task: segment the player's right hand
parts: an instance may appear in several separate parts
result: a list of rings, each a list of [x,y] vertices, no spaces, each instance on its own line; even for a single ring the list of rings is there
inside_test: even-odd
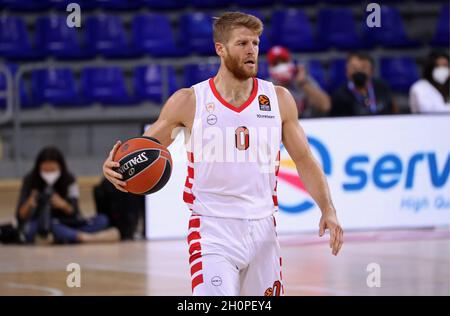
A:
[[[113,159],[114,156],[121,144],[121,141],[117,141],[116,143],[110,152],[109,155],[105,161],[103,165],[103,173],[106,179],[112,183],[117,189],[123,192],[128,192],[125,188],[126,184],[123,180],[122,182],[123,177],[122,175],[116,172],[113,168],[117,168],[121,165],[117,162],[114,162]]]

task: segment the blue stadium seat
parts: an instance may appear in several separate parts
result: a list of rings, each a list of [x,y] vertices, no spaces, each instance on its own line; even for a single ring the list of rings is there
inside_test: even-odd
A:
[[[183,45],[189,48],[199,54],[206,55],[213,55],[215,52],[214,44],[212,38],[212,17],[207,14],[198,12],[200,13],[186,13],[182,15],[180,19],[180,23],[179,27],[181,32],[181,40]]]
[[[71,28],[66,25],[66,16],[62,15],[52,15],[48,17],[41,17],[37,18],[35,26],[36,28],[36,49],[47,55],[52,55],[58,58],[64,59],[81,58],[89,57],[88,52],[82,48],[77,35],[81,30],[77,28]]]
[[[326,87],[325,72],[321,63],[319,60],[311,60],[306,64],[307,72],[319,85],[323,89],[327,88]]]
[[[406,33],[400,13],[397,8],[382,5],[381,10],[381,27],[368,27],[366,21],[365,17],[362,22],[363,23],[362,28],[363,34],[362,38],[364,42],[365,47],[372,47],[376,45],[393,48],[414,47],[420,45],[419,41],[411,40]]]
[[[253,7],[257,7],[264,6],[273,5],[273,0],[235,0],[234,3],[240,6]]]
[[[216,8],[225,7],[230,5],[235,1],[233,0],[216,0],[212,1],[198,0],[185,0],[186,4],[192,6],[196,8]]]
[[[90,0],[75,0],[77,1],[71,0],[45,0],[49,2],[51,7],[57,9],[62,10],[66,10],[68,4],[72,3],[76,3],[80,5],[80,8],[82,12],[85,10],[89,10],[97,8],[98,4],[96,1]]]
[[[433,40],[432,40],[431,44],[435,46],[439,46],[448,47],[450,44],[450,15],[449,10],[450,12],[450,6],[448,5],[444,5],[441,9],[436,26],[436,28]]]
[[[41,69],[33,71],[32,76],[32,88],[33,102],[40,104],[47,103],[58,106],[71,105],[80,105],[80,98],[77,89],[73,72],[69,68],[59,69],[50,68],[48,69]]]
[[[282,45],[294,51],[310,51],[319,50],[324,48],[315,41],[312,28],[307,16],[303,11],[296,9],[290,9],[286,10],[276,10],[272,16],[272,27],[271,31],[272,37],[272,45]]]
[[[266,20],[265,16],[263,15],[261,11],[255,8],[251,8],[245,7],[244,8],[240,8],[236,9],[236,11],[241,12],[248,14],[254,15],[254,16],[258,18],[264,23]]]
[[[185,87],[189,87],[200,82],[212,77],[216,75],[219,68],[219,64],[209,63],[211,64],[189,64],[185,66]]]
[[[4,73],[2,71],[0,74],[0,93],[5,93],[7,88],[6,77]],[[2,110],[6,108],[6,96],[2,95],[0,95],[0,110]]]
[[[30,108],[34,108],[37,106],[35,103],[31,102],[31,99],[25,88],[25,82],[23,78],[22,77],[19,81],[20,107],[24,109]],[[18,69],[18,65],[16,64],[7,63],[6,65],[7,67],[10,71],[12,76],[14,77]],[[0,91],[2,91],[7,88],[6,87],[6,78],[2,72],[0,75]],[[6,97],[0,97],[0,109],[6,107]],[[15,92],[14,93],[14,97],[16,92]],[[15,97],[13,98],[16,99]]]
[[[86,40],[87,46],[95,52],[109,58],[124,58],[136,56],[136,53],[131,44],[129,39],[126,34],[124,26],[120,17],[115,15],[103,14],[96,16],[91,16],[86,19]]]
[[[143,3],[139,0],[95,0],[95,2],[97,2],[99,7],[103,9],[122,10],[134,10],[139,8],[142,4]]]
[[[362,2],[359,0],[323,0],[323,2],[331,4],[349,4],[358,2]],[[384,0],[383,2],[390,1],[388,0]],[[392,0],[395,1],[399,1],[397,0]]]
[[[345,8],[332,8],[334,9],[324,8],[319,11],[317,22],[317,34],[320,34],[319,40],[322,41],[325,46],[332,46],[339,49],[357,49],[362,47],[361,42],[356,31],[355,23],[351,9]]]
[[[314,4],[318,2],[315,0],[281,0],[281,4],[282,3],[285,5],[297,5]]]
[[[6,16],[2,16],[0,19],[0,57],[4,57],[10,59],[33,59],[39,57],[32,47],[26,28],[24,21],[20,17]]]
[[[134,83],[135,95],[138,101],[150,101],[158,103],[162,105],[164,93],[163,90],[163,67],[160,65],[151,65],[147,66],[140,66],[135,68],[134,75]],[[168,85],[167,97],[173,94],[177,89],[176,79],[175,74],[173,67],[169,66],[167,67]]]
[[[346,71],[346,60],[344,59],[335,59],[331,61],[329,69],[329,74],[327,88],[326,90],[330,93],[334,92],[338,87],[347,82]]]
[[[268,52],[272,45],[271,45],[268,34],[270,34],[270,29],[269,31],[268,27],[264,27],[264,30],[260,37],[259,52],[260,54],[264,54]]]
[[[418,71],[417,66],[413,59],[408,57],[396,57],[392,58],[381,58],[380,67],[381,65],[380,71],[381,77],[388,82],[391,89],[400,92],[407,93],[410,87],[413,83],[419,79],[419,75]]]
[[[158,10],[167,10],[180,9],[185,8],[186,5],[186,1],[181,0],[142,0],[143,4],[147,6],[148,8]]]
[[[155,57],[177,57],[186,55],[190,52],[187,47],[179,45],[177,46],[175,42],[174,34],[167,16],[162,14],[140,14],[135,17],[132,23],[133,43],[137,51],[142,54],[149,54]]]
[[[121,68],[117,67],[89,67],[82,70],[81,75],[81,89],[84,102],[89,103],[99,102],[105,105],[125,105],[130,104],[132,100],[126,88],[125,80]]]
[[[0,7],[2,7],[7,8],[11,10],[24,11],[29,11],[44,10],[48,8],[49,4],[48,0],[0,0]]]
[[[264,80],[268,80],[270,76],[269,73],[269,67],[267,62],[265,61],[259,61],[258,66],[258,71],[257,78],[263,79]]]

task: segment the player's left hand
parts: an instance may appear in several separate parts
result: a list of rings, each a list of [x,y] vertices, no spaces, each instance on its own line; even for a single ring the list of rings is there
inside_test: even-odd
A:
[[[337,219],[336,212],[332,210],[323,213],[319,225],[319,235],[321,238],[324,234],[326,229],[329,229],[330,233],[330,241],[329,245],[332,250],[332,254],[336,256],[340,250],[342,246],[343,242],[343,230],[339,223]]]

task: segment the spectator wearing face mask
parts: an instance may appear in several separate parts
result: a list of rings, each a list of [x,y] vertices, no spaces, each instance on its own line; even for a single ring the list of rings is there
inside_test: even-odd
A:
[[[114,241],[119,240],[119,234],[116,228],[108,229],[108,218],[104,215],[99,215],[89,219],[84,218],[80,213],[78,205],[79,191],[74,177],[68,170],[62,153],[54,147],[45,147],[37,156],[33,170],[24,178],[17,209],[17,218],[21,234],[25,243],[34,243],[37,236],[48,241],[52,237],[56,243],[70,243],[104,241]]]
[[[306,68],[302,65],[296,66],[293,61],[290,52],[285,48],[281,46],[274,46],[269,51],[267,55],[269,66],[270,81],[277,85],[283,86],[291,92],[297,104],[299,116],[304,118],[325,115],[330,109],[330,98],[326,92],[324,92],[313,78],[307,74]]]
[[[392,114],[397,112],[391,92],[387,84],[383,81],[373,77],[374,67],[373,59],[368,55],[361,53],[352,53],[347,57],[346,68],[347,81],[332,94],[332,107],[330,113],[331,116],[350,116],[369,115]]]
[[[449,63],[449,55],[442,52],[432,52],[428,57],[423,69],[423,79],[420,79],[411,86],[409,94],[409,100],[411,112],[416,113],[450,112],[450,108]]]

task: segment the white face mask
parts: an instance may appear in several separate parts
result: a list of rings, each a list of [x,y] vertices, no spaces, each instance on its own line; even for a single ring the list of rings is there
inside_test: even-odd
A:
[[[435,81],[440,84],[444,84],[447,80],[449,76],[449,68],[444,66],[438,66],[433,69],[432,76]]]
[[[281,63],[275,66],[270,68],[269,73],[270,71],[270,75],[274,80],[282,83],[286,83],[292,80],[295,72],[295,66],[292,62],[289,62],[285,63]]]
[[[40,175],[45,182],[50,186],[53,186],[59,178],[61,174],[62,173],[58,170],[59,171],[45,172],[40,172]]]

